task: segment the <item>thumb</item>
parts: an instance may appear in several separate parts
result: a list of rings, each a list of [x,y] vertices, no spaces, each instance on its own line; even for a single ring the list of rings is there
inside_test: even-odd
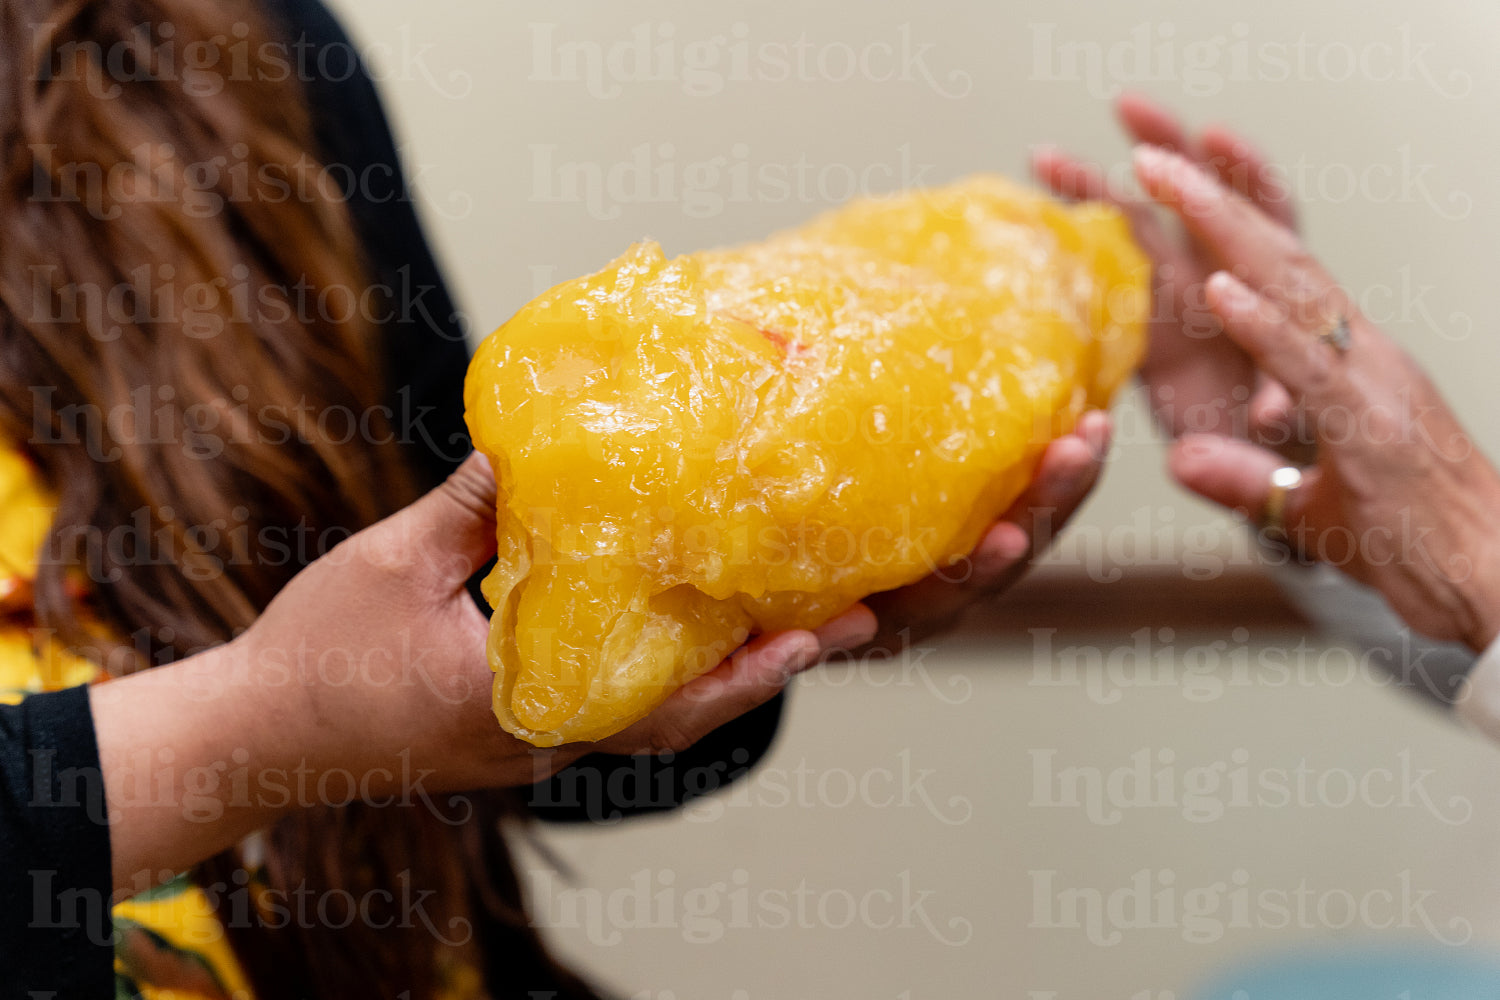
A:
[[[436,571],[444,581],[451,582],[456,591],[495,554],[497,487],[490,462],[477,449],[440,485],[386,522],[401,544],[409,545],[413,554]]]

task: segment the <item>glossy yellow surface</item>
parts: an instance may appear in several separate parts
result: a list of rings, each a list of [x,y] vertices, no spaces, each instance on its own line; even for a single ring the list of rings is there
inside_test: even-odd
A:
[[[666,259],[656,243],[638,244],[598,273],[557,286],[530,303],[482,344],[467,373],[466,414],[477,447],[492,459],[500,489],[499,563],[484,585],[494,613],[490,643],[495,712],[506,729],[538,745],[604,738],[644,716],[676,688],[711,668],[751,633],[819,624],[860,598],[915,581],[972,549],[982,531],[1025,488],[1041,450],[1088,406],[1103,405],[1141,357],[1149,271],[1117,212],[1098,206],[1068,206],[987,175],[923,193],[855,203],[760,243]]]

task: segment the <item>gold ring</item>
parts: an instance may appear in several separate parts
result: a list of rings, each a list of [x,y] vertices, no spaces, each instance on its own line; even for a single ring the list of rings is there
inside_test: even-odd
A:
[[[1346,315],[1340,314],[1336,319],[1327,325],[1317,338],[1319,342],[1328,344],[1334,348],[1337,353],[1342,354],[1348,351],[1352,340],[1350,324]]]
[[[1295,466],[1283,466],[1273,471],[1270,477],[1269,489],[1260,520],[1261,527],[1265,531],[1285,536],[1284,520],[1286,500],[1290,492],[1301,486],[1303,475],[1301,469]]]

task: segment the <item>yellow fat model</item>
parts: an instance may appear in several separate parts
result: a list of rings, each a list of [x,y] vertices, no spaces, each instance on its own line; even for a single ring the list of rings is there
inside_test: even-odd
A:
[[[752,633],[816,626],[868,594],[909,584],[971,550],[984,529],[1026,488],[1041,451],[1088,407],[1103,406],[1141,358],[1150,271],[1117,211],[1098,205],[1067,206],[994,176],[979,176],[947,187],[851,204],[758,244],[666,258],[657,243],[640,243],[597,273],[558,285],[529,304],[481,345],[468,372],[464,399],[474,444],[492,460],[499,487],[499,562],[483,585],[494,612],[489,647],[496,715],[505,729],[538,746],[605,738],[646,715],[677,688],[710,669]]]

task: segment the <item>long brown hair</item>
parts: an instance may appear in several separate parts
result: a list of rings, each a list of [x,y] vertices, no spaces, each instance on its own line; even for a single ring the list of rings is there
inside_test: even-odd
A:
[[[248,625],[307,558],[412,498],[412,479],[378,422],[381,377],[375,325],[335,300],[368,287],[347,204],[318,169],[309,111],[296,76],[265,63],[273,29],[249,0],[8,0],[0,13],[0,436],[24,445],[59,501],[35,585],[36,623],[74,650],[90,650],[110,674],[142,669],[224,641]],[[467,822],[446,821],[427,809],[312,808],[285,819],[265,836],[265,889],[286,894],[366,891],[402,878],[435,900],[418,925],[373,918],[336,931],[314,920],[270,929],[261,920],[226,920],[238,954],[263,1000],[286,997],[430,996],[456,951],[441,939],[486,905],[534,960],[544,955],[519,906],[520,893],[498,832],[496,799],[480,798]],[[246,884],[231,853],[206,864],[199,875],[223,888],[219,903]],[[329,432],[328,419],[360,421],[360,434]],[[555,989],[574,982],[559,971]]]

